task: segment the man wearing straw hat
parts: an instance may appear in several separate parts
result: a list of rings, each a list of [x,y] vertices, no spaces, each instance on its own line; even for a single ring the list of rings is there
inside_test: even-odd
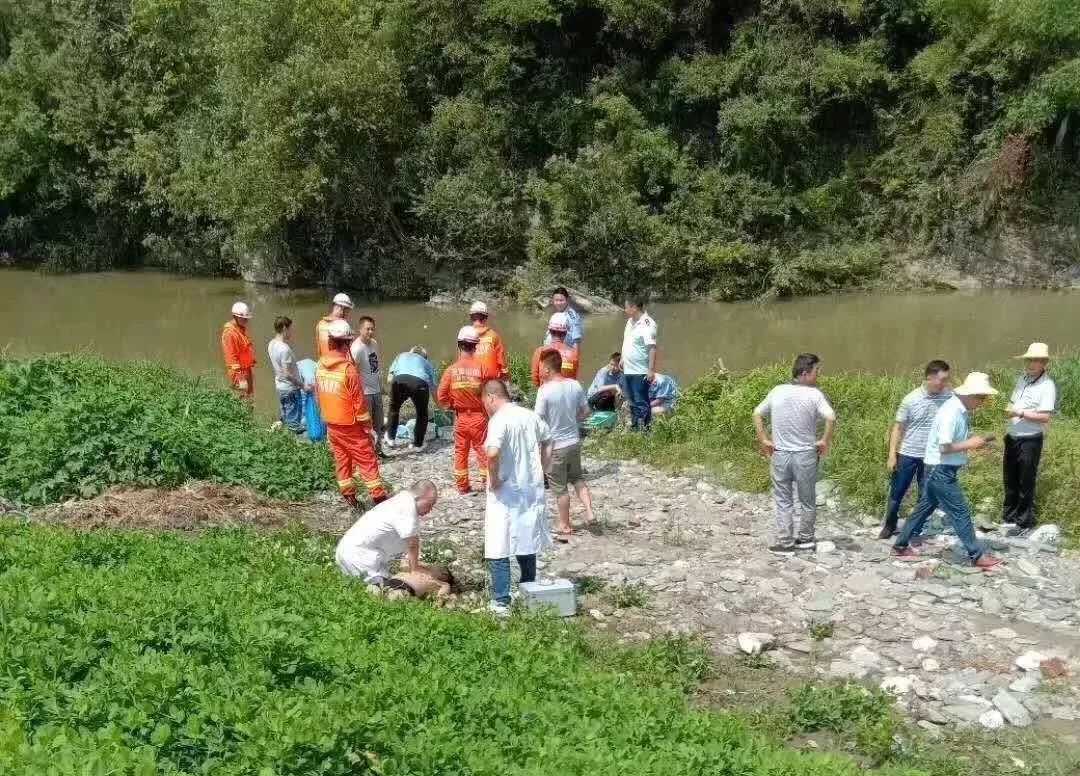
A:
[[[1043,444],[1044,434],[1056,407],[1057,394],[1055,384],[1046,371],[1049,360],[1048,346],[1044,343],[1032,343],[1021,357],[1025,363],[1025,372],[1018,377],[1006,410],[1009,420],[1009,426],[1004,440],[1003,473],[1004,491],[1003,522],[1016,525],[1010,533],[1024,535],[1036,526],[1034,503],[1037,475]]]
[[[892,556],[907,559],[916,559],[920,556],[910,545],[911,540],[920,534],[927,519],[939,508],[949,516],[957,536],[973,565],[982,570],[992,569],[1002,561],[986,553],[976,537],[969,503],[958,481],[960,470],[967,464],[968,453],[985,447],[992,441],[991,437],[970,436],[969,413],[983,405],[988,397],[998,393],[990,384],[986,373],[972,372],[939,409],[931,425],[923,462],[927,469],[925,487],[920,493],[919,503],[906,521],[892,549]]]

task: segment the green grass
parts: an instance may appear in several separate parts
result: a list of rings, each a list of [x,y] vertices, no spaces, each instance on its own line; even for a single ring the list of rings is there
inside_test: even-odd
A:
[[[754,408],[772,386],[790,379],[789,367],[777,365],[739,375],[713,374],[701,378],[686,390],[674,417],[654,425],[651,435],[619,433],[596,437],[592,443],[600,452],[619,457],[634,457],[674,471],[701,465],[728,487],[763,492],[769,487],[768,462],[758,454],[751,417]],[[899,400],[920,381],[919,375],[887,376],[864,374],[824,375],[820,385],[837,412],[838,424],[834,446],[824,463],[822,476],[835,482],[845,501],[876,515],[884,510],[888,477],[885,467],[889,432]],[[1038,487],[1037,501],[1041,521],[1061,524],[1071,545],[1080,544],[1080,515],[1074,507],[1080,500],[1080,357],[1069,357],[1051,366],[1060,397],[1060,411],[1053,424],[1044,449]],[[977,513],[987,498],[992,505],[986,516],[998,519],[1001,500],[1001,439],[1006,425],[1003,410],[1016,377],[1016,363],[991,370],[992,383],[1003,392],[975,414],[976,431],[996,434],[1000,442],[986,452],[976,455],[961,480]]]
[[[691,707],[684,692],[710,671],[705,648],[690,639],[660,639],[642,648],[620,648],[554,618],[515,616],[506,627],[486,616],[449,613],[421,602],[393,603],[368,596],[363,585],[342,577],[328,562],[330,544],[300,533],[267,535],[233,530],[210,532],[195,538],[113,532],[83,533],[0,522],[0,772],[7,774],[173,774],[339,776],[350,774],[411,775],[580,774],[631,776],[642,774],[705,774],[855,776],[861,769],[844,757],[797,753],[752,730],[744,720]],[[832,715],[802,703],[799,725],[834,724]],[[896,776],[919,773],[896,763],[879,772]]]
[[[109,363],[91,356],[49,355],[23,359],[0,357],[0,496],[30,504],[41,504],[73,497],[90,497],[116,484],[175,486],[192,479],[247,486],[264,495],[296,499],[333,486],[334,478],[327,446],[309,444],[289,434],[269,432],[255,417],[250,407],[225,391],[166,367],[147,363]]]
[[[620,609],[637,608],[647,607],[651,598],[649,590],[641,583],[634,583],[605,588],[603,592],[604,598],[613,606]]]

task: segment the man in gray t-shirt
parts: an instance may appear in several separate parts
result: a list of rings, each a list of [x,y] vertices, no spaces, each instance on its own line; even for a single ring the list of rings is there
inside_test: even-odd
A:
[[[292,320],[286,316],[279,316],[274,320],[275,337],[268,343],[268,354],[270,363],[274,373],[274,381],[281,409],[280,416],[282,424],[290,430],[296,433],[304,432],[302,384],[291,345],[292,335]]]
[[[942,360],[934,360],[928,363],[924,371],[925,378],[923,384],[906,395],[901,402],[891,430],[887,466],[890,476],[889,496],[886,513],[879,537],[885,540],[898,533],[899,510],[913,481],[917,481],[921,495],[925,473],[923,460],[930,428],[938,410],[952,395],[949,385],[950,379],[950,366]]]
[[[817,387],[821,359],[812,354],[799,354],[792,369],[793,382],[776,386],[754,410],[753,417],[755,428],[762,453],[769,457],[776,513],[777,542],[768,549],[775,554],[790,555],[796,550],[811,550],[815,549],[816,491],[820,458],[827,454],[835,428],[835,413],[824,395]],[[793,514],[793,484],[802,508],[797,542],[795,536]],[[772,439],[768,436],[765,426],[765,417],[771,418]],[[817,434],[819,420],[825,420],[825,429],[820,439]]]
[[[379,456],[383,455],[382,445],[384,440],[384,409],[383,411],[380,355],[378,343],[374,338],[376,328],[374,319],[369,316],[362,316],[358,322],[358,335],[351,346],[350,351],[361,377],[365,398],[371,417],[372,429],[376,436],[375,446]]]

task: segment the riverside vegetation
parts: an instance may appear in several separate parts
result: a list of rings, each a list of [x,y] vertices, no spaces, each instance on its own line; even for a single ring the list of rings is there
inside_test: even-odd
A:
[[[1050,271],[1075,263],[1080,206],[1080,8],[1074,0],[742,0],[724,3],[695,0],[190,0],[23,0],[0,3],[0,252],[62,271],[148,264],[193,273],[234,274],[273,282],[347,283],[361,291],[418,297],[437,287],[504,286],[524,292],[555,276],[614,296],[634,285],[666,296],[703,295],[726,298],[815,293],[865,283],[890,270],[890,257],[948,257],[961,271],[993,273],[1016,282],[1042,282]]]

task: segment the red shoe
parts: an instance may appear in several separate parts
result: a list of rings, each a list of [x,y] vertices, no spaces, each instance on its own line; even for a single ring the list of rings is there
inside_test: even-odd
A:
[[[918,559],[920,556],[917,551],[910,547],[901,548],[893,547],[891,551],[891,557],[899,558],[907,560],[911,560]]]
[[[984,554],[974,561],[973,566],[981,570],[986,571],[990,570],[1002,564],[1002,559],[988,554]]]

